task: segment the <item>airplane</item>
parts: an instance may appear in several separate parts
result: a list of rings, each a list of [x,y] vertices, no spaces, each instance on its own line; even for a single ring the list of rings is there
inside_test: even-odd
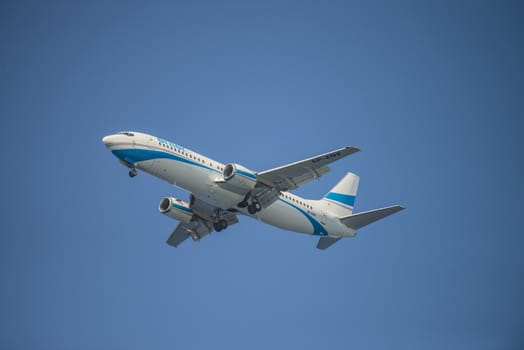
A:
[[[224,164],[159,137],[135,131],[127,131],[103,137],[103,143],[129,170],[129,177],[135,177],[139,169],[191,193],[188,202],[172,197],[161,198],[158,208],[161,214],[180,221],[167,240],[167,244],[176,247],[191,236],[195,242],[214,231],[219,232],[238,222],[238,215],[245,215],[282,229],[311,235],[320,236],[316,247],[322,250],[326,249],[344,237],[355,237],[357,230],[373,222],[405,209],[405,207],[398,205],[353,214],[353,209],[359,183],[359,176],[349,172],[320,200],[311,200],[302,198],[289,192],[310,181],[319,178],[330,170],[327,165],[359,151],[356,147],[348,146],[306,159],[271,169],[257,172],[235,163]]]

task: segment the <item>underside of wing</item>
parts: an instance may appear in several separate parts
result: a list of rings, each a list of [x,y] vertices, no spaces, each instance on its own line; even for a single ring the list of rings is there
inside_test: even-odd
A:
[[[295,189],[301,185],[321,176],[329,171],[327,165],[342,158],[359,151],[356,147],[349,146],[337,150],[286,165],[265,171],[257,173],[257,181],[265,185],[280,191],[285,191]]]
[[[186,223],[182,222],[179,223],[167,240],[166,243],[172,246],[176,247],[188,238],[191,237],[196,241],[202,237],[210,233],[213,229],[203,220],[199,218]]]
[[[192,194],[190,198],[190,207],[195,215],[200,218],[210,223],[211,226],[213,226],[212,224],[220,220],[225,220],[229,226],[238,223],[238,219],[237,215],[231,212],[222,209],[208,203]]]
[[[166,241],[167,244],[176,247],[188,238],[191,237],[195,242],[214,231],[221,231],[231,225],[238,223],[238,219],[237,215],[229,211],[211,205],[204,201],[199,199],[192,195],[190,206],[192,213],[192,219],[188,222],[180,222]]]

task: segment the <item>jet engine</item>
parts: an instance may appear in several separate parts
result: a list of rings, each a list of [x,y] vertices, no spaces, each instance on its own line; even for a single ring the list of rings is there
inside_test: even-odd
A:
[[[171,218],[175,219],[182,222],[189,222],[193,216],[193,212],[188,203],[176,198],[170,197],[165,197],[161,199],[158,209],[161,213],[166,215]]]
[[[251,190],[255,188],[256,182],[256,173],[240,165],[234,163],[230,163],[225,166],[223,173],[223,177],[226,182],[234,187],[244,190]]]

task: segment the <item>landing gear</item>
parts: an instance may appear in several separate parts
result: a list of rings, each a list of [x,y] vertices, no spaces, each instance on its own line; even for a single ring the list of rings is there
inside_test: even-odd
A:
[[[217,208],[216,211],[215,216],[216,220],[213,224],[213,226],[216,232],[220,232],[228,227],[228,223],[226,220],[222,219],[221,218],[221,209]]]
[[[250,200],[251,194],[252,193],[248,192],[242,201],[237,204],[238,207],[240,208],[244,208],[248,207],[249,203],[248,202],[249,198]]]
[[[125,159],[119,158],[120,163],[130,169],[129,174],[130,177],[132,178],[136,176],[137,174],[136,167],[136,163],[134,164],[127,161]]]
[[[251,192],[248,192],[242,201],[236,205],[240,208],[246,208],[247,206],[248,213],[252,215],[258,212],[262,209],[262,205],[255,199],[254,198],[250,205],[249,201],[251,198]]]
[[[258,202],[254,202],[251,204],[247,206],[249,214],[253,215],[254,214],[258,212],[262,209],[262,205]]]
[[[222,219],[217,222],[216,221],[213,225],[216,232],[220,232],[228,227],[228,224],[226,220]]]

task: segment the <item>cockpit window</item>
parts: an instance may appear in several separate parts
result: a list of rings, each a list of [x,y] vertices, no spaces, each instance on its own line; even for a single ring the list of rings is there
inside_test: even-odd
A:
[[[119,132],[118,134],[126,135],[127,136],[132,137],[135,135],[131,132]]]

